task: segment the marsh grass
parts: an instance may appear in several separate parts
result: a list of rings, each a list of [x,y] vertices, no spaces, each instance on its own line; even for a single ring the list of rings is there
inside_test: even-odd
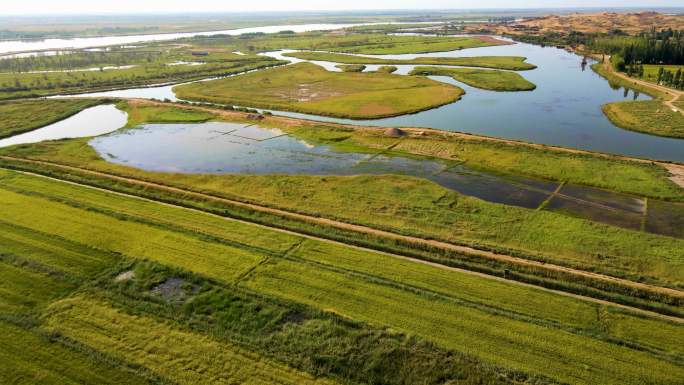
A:
[[[8,102],[0,103],[0,138],[8,137],[31,131],[38,128],[51,124],[69,117],[87,108],[105,102],[101,100],[83,99],[60,100],[54,99],[49,100],[32,100]]]
[[[527,58],[516,56],[492,56],[470,57],[421,57],[407,60],[397,59],[377,58],[335,53],[331,52],[294,52],[283,55],[304,60],[323,61],[346,64],[377,64],[400,65],[434,65],[463,66],[489,68],[511,70],[528,70],[535,69],[537,66],[525,62]]]
[[[330,72],[317,65],[309,63],[299,63],[281,68],[266,70],[229,78],[178,86],[173,89],[180,98],[198,101],[291,111],[346,118],[360,119],[390,117],[418,112],[454,102],[462,96],[463,90],[457,87],[428,79],[415,77],[406,77],[383,73]]]
[[[667,106],[660,101],[654,100],[652,101],[643,101],[621,102],[607,104],[603,106],[603,111],[608,118],[616,125],[622,128],[634,131],[661,136],[679,138],[684,138],[684,114],[678,111],[673,111]]]
[[[456,80],[477,88],[496,91],[529,91],[534,90],[536,86],[517,73],[507,71],[487,70],[477,69],[455,68],[423,67],[416,67],[411,71],[410,75],[436,76],[449,76]]]

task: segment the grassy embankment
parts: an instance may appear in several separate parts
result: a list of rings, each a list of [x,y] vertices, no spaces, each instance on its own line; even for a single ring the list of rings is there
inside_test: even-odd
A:
[[[389,117],[413,113],[451,103],[459,99],[464,91],[457,87],[428,79],[420,78],[409,78],[396,75],[379,73],[344,73],[330,72],[319,66],[309,63],[299,63],[290,66],[251,73],[236,77],[178,86],[173,89],[178,96],[183,99],[298,112],[346,118],[361,119]]]
[[[684,114],[678,111],[674,111],[659,100],[653,101],[642,101],[611,103],[604,106],[603,111],[611,121],[619,127],[634,131],[669,137],[684,138]],[[684,67],[672,65],[668,66],[652,65],[644,65],[644,75],[641,79],[656,84],[659,68],[662,67],[674,73],[680,68]],[[669,99],[669,97],[662,95],[663,98]]]
[[[634,131],[667,137],[684,138],[684,114],[678,111],[674,111],[657,99],[652,101],[620,102],[607,104],[603,106],[603,111],[606,115],[613,123],[622,128]]]
[[[623,87],[632,89],[652,96],[656,100],[648,101],[634,101],[610,103],[602,107],[604,113],[616,126],[630,130],[660,136],[680,138],[684,138],[684,115],[679,111],[674,111],[662,102],[672,99],[672,95],[661,90],[621,78],[612,73],[613,69],[603,64],[596,64],[591,67],[599,74],[608,80],[613,87]],[[653,66],[645,66],[644,80],[654,82],[657,77],[657,69],[653,70]]]
[[[682,283],[682,240],[642,233],[590,222],[546,211],[537,211],[488,203],[460,195],[421,179],[397,176],[343,177],[198,175],[151,173],[104,162],[87,144],[87,138],[4,149],[3,153],[48,160],[204,191],[234,199],[267,205],[423,237],[496,249],[530,258],[599,271],[635,279],[677,285]],[[463,161],[473,167],[510,173],[540,176],[555,180],[606,187],[621,191],[638,192],[661,198],[682,199],[682,193],[667,177],[666,172],[654,165],[497,142],[438,134],[405,137],[399,142],[374,130],[355,131],[344,127],[314,123],[299,123],[268,116],[261,124],[276,126],[310,142],[331,145],[342,151],[384,152],[389,145],[395,145],[393,152],[398,155],[416,154]],[[131,113],[156,121],[155,115],[173,107],[137,107],[132,108],[148,111]],[[336,238],[339,234],[329,229],[308,229],[316,233]],[[302,224],[281,224],[301,229]],[[117,184],[105,183],[107,187],[121,188]],[[270,217],[265,223],[281,221]],[[232,212],[238,216],[250,214]]]
[[[380,66],[379,68],[378,66],[377,72],[386,73],[393,73],[397,71],[399,69],[395,66]]]
[[[75,114],[85,109],[102,103],[102,100],[58,100],[52,99],[50,100],[34,100],[14,102],[5,102],[0,104],[0,138],[8,137],[31,131],[38,128],[57,122]]]
[[[526,57],[510,56],[493,56],[471,57],[422,57],[411,59],[396,59],[368,57],[327,52],[294,52],[283,55],[304,60],[325,61],[346,64],[367,64],[410,65],[438,65],[478,67],[511,70],[527,70],[536,69],[535,65],[525,62]]]
[[[294,383],[311,381],[312,374],[346,382],[399,384],[408,378],[435,385],[458,377],[463,384],[523,382],[541,384],[548,381],[528,375],[540,375],[564,383],[640,384],[647,380],[674,385],[684,373],[680,325],[542,291],[366,251],[274,231],[178,208],[29,176],[3,171],[0,195],[7,205],[0,223],[7,256],[20,256],[7,262],[23,270],[66,271],[85,283],[76,295],[52,304],[42,302],[11,328],[23,330],[2,337],[24,341],[49,332],[52,349],[76,350],[89,365],[112,365],[117,370],[130,370],[139,377],[202,384],[248,375],[268,381],[273,375]],[[45,344],[30,344],[30,348],[46,356],[42,361],[33,360],[0,375],[17,376],[41,366],[53,367],[59,375],[66,371],[57,364],[65,357],[44,354]],[[20,286],[7,286],[9,290],[23,291]],[[11,365],[18,359],[12,354],[7,362]],[[15,318],[11,310],[4,317]],[[70,258],[54,258],[62,253]]]
[[[362,72],[366,69],[366,65],[354,65],[356,64],[347,65],[341,64],[343,65],[336,65],[336,68],[340,69],[343,72]]]
[[[506,42],[477,36],[469,37],[440,37],[355,33],[341,34],[337,32],[309,32],[293,34],[282,33],[261,35],[223,36],[195,37],[184,41],[198,48],[230,47],[248,53],[264,52],[282,49],[315,50],[359,54],[401,54],[439,52],[507,44]]]
[[[477,88],[496,91],[527,91],[534,90],[536,86],[517,73],[505,71],[459,68],[421,67],[415,67],[409,75],[435,76],[449,76],[456,80]]]

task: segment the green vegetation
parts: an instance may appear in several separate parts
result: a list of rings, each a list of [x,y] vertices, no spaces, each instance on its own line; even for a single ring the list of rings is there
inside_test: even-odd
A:
[[[348,31],[361,32],[391,33],[400,32],[404,30],[411,29],[433,27],[438,26],[443,24],[441,23],[428,24],[424,23],[394,23],[390,24],[379,24],[361,25],[347,28]]]
[[[462,196],[423,180],[398,176],[375,176],[343,177],[194,175],[151,173],[104,162],[88,145],[86,139],[53,143],[44,143],[6,149],[2,152],[76,165],[208,192],[233,199],[258,203],[371,226],[424,237],[499,249],[529,258],[540,259],[577,267],[595,269],[615,275],[680,285],[682,281],[681,240],[637,232],[589,222],[555,213],[497,205]],[[462,161],[472,167],[517,174],[540,176],[561,181],[607,187],[615,190],[646,194],[659,198],[682,199],[682,191],[667,178],[667,172],[656,165],[618,160],[587,154],[580,154],[462,136],[446,136],[436,133],[405,137],[398,141],[373,130],[353,130],[348,128],[317,123],[278,124],[279,118],[269,116],[259,124],[278,127],[309,142],[333,146],[339,150],[370,152],[383,151],[392,144],[393,148],[387,155],[422,155]]]
[[[654,88],[632,81],[623,78],[616,75],[608,63],[598,63],[592,65],[591,68],[598,74],[606,79],[613,88],[618,89],[621,87],[637,91],[651,96],[657,99],[669,99],[671,96],[667,93],[658,89]]]
[[[413,78],[381,73],[344,73],[330,72],[319,66],[309,63],[300,63],[284,67],[256,72],[229,78],[178,86],[173,89],[181,99],[299,112],[355,119],[390,117],[412,113],[451,103],[459,99],[463,92],[461,88],[424,78]]]
[[[366,69],[366,65],[357,65],[351,64],[353,65],[336,65],[336,68],[338,68],[344,72],[362,72]]]
[[[398,68],[395,66],[380,66],[377,70],[377,72],[386,73],[392,73],[396,72]]]
[[[214,119],[218,116],[213,113],[190,108],[181,108],[183,107],[170,108],[166,106],[145,104],[135,104],[131,105],[132,102],[121,102],[116,106],[120,109],[125,111],[128,115],[128,119],[126,127],[132,128],[147,123],[179,123],[183,122],[192,123],[200,123]]]
[[[328,52],[294,52],[283,55],[304,60],[326,61],[347,64],[381,64],[404,65],[435,65],[466,66],[501,69],[512,70],[530,70],[536,68],[536,66],[525,62],[527,58],[514,56],[493,56],[471,57],[421,57],[407,60],[366,57],[354,55],[340,54]]]
[[[670,137],[684,138],[684,115],[678,111],[673,111],[659,100],[649,101],[627,102],[611,103],[603,106],[603,111],[610,120],[619,127],[634,131],[642,132],[655,135]]]
[[[244,56],[242,60],[216,61],[198,66],[187,64],[169,66],[167,62],[156,61],[127,68],[96,71],[47,72],[41,73],[0,73],[0,99],[6,99],[32,97],[51,95],[63,93],[74,93],[130,87],[161,83],[171,83],[175,82],[200,79],[213,76],[224,76],[262,68],[280,65],[286,63],[266,57],[258,57]]]
[[[279,232],[192,211],[35,177],[3,171],[0,195],[10,209],[2,217],[35,248],[52,247],[50,240],[109,253],[131,260],[152,259],[158,262],[124,262],[88,281],[78,294],[50,305],[41,312],[35,327],[55,336],[55,346],[77,346],[96,362],[108,362],[122,369],[133,367],[140,376],[151,374],[178,383],[221,383],[225,376],[241,376],[245,371],[267,383],[272,378],[305,382],[322,376],[342,382],[399,384],[410,378],[432,385],[456,379],[465,384],[531,383],[565,382],[570,383],[640,384],[646,379],[662,384],[676,384],[684,373],[681,363],[681,325],[531,288],[367,251]],[[191,257],[192,263],[180,263],[174,254],[187,252],[201,246],[203,258]],[[40,365],[52,365],[65,355],[18,367],[20,373]],[[259,259],[245,261],[245,254],[259,255]],[[134,246],[145,241],[145,249]],[[22,249],[11,246],[13,254]]]
[[[630,130],[655,135],[680,138],[684,136],[684,118],[680,111],[674,111],[662,101],[672,99],[673,95],[660,89],[651,87],[624,79],[613,73],[609,65],[601,64],[596,64],[591,67],[599,74],[607,79],[613,88],[622,87],[632,89],[636,92],[642,92],[656,98],[652,101],[637,101],[609,103],[602,107],[604,113],[616,126]],[[656,83],[658,75],[657,66],[645,66],[643,79]]]
[[[161,50],[146,49],[144,50],[121,50],[114,48],[107,51],[92,52],[86,51],[76,51],[44,56],[33,56],[5,59],[0,61],[0,72],[8,72],[19,73],[39,71],[70,71],[77,70],[98,69],[106,67],[117,67],[146,64],[158,61],[166,61],[170,62],[174,61],[173,57]]]
[[[456,80],[477,88],[498,91],[526,91],[533,90],[537,87],[517,73],[505,71],[476,69],[456,68],[424,67],[416,67],[411,71],[410,75],[437,76],[450,76]]]
[[[77,113],[86,108],[102,103],[102,100],[91,100],[93,99],[81,100],[74,99],[68,100],[61,100],[51,99],[49,100],[32,100],[0,103],[0,116],[2,116],[2,120],[0,120],[0,138],[8,137],[31,131],[64,119]]]
[[[219,35],[193,38],[182,40],[198,48],[207,47],[231,47],[247,53],[265,52],[281,49],[314,50],[360,54],[399,54],[440,52],[505,44],[505,42],[489,38],[477,36],[467,37],[436,37],[357,33],[351,33],[341,34],[337,32],[308,32],[310,33],[245,34],[238,36],[231,36]]]
[[[112,367],[109,363],[96,361],[85,352],[70,348],[51,340],[49,336],[33,332],[0,320],[0,381],[4,384],[31,385],[39,383],[43,385],[69,385],[92,384],[114,385],[123,384],[139,385],[158,383],[138,376],[133,369]],[[33,284],[40,285],[43,281],[38,281]]]
[[[266,383],[311,385],[316,384],[333,384],[328,381],[319,381],[305,374],[271,362],[231,344],[219,343],[199,334],[181,331],[158,322],[151,318],[128,315],[112,309],[105,304],[77,297],[53,305],[49,312],[49,317],[46,323],[47,328],[95,349],[121,357],[131,362],[148,368],[154,372],[178,384],[192,385],[197,384],[231,384],[236,383],[261,384]]]

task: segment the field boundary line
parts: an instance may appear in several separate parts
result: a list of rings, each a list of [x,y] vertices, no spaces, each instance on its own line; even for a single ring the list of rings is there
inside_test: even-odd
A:
[[[562,181],[552,193],[537,207],[536,211],[540,211],[544,209],[551,201],[554,197],[558,195],[563,187],[565,186],[566,182],[567,181]]]
[[[231,205],[256,211],[293,219],[377,236],[413,244],[420,244],[492,260],[564,273],[589,278],[680,298],[684,298],[684,291],[632,281],[625,279],[544,262],[483,250],[468,246],[458,245],[446,242],[399,234],[366,226],[354,224],[326,218],[318,217],[260,205],[252,203],[248,203],[213,195],[128,177],[124,177],[103,172],[76,167],[53,162],[6,156],[0,156],[0,159],[44,165],[88,174],[176,193]]]
[[[440,269],[457,272],[486,279],[525,287],[597,304],[612,307],[647,316],[684,324],[684,318],[667,315],[623,304],[553,289],[479,272],[446,265],[421,259],[355,245],[280,228],[236,218],[228,217],[198,209],[164,202],[136,195],[79,183],[27,171],[16,170],[0,166],[1,169],[26,175],[45,179],[111,194],[193,212],[225,220],[244,224],[299,237],[328,243],[387,256]],[[264,264],[268,260],[262,260],[249,270],[253,270]],[[298,247],[302,242],[293,245]]]

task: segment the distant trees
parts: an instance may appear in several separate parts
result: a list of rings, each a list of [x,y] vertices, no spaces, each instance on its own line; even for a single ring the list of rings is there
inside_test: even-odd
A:
[[[658,72],[657,79],[658,84],[666,85],[667,86],[678,89],[684,89],[684,75],[681,68],[677,69],[677,71],[671,71],[661,67]]]
[[[79,51],[75,52],[67,52],[55,55],[41,55],[18,58],[12,58],[0,60],[0,72],[5,72],[22,73],[35,71],[52,70],[59,71],[86,68],[92,68],[108,66],[120,66],[141,63],[151,63],[158,60],[164,54],[159,51],[116,51],[98,52]]]
[[[589,47],[593,50],[610,54],[616,57],[614,61],[618,69],[623,70],[632,65],[653,64],[684,64],[684,30],[674,30],[670,29],[658,31],[654,28],[649,31],[633,37],[620,35],[604,36],[591,39],[588,43]]]

